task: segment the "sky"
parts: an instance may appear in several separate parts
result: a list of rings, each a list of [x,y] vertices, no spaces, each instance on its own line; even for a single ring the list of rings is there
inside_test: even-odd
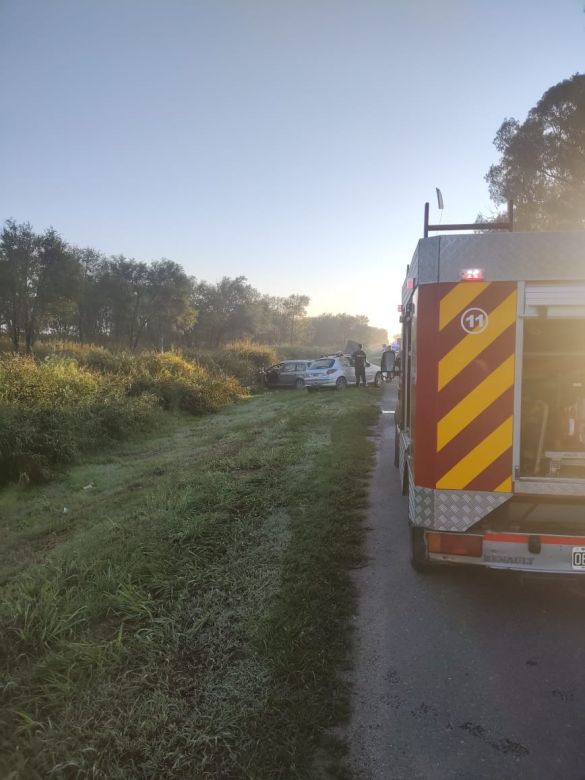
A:
[[[29,221],[38,232],[53,225],[69,243],[144,260],[171,258],[190,274],[207,281],[244,275],[255,288],[272,295],[307,294],[311,299],[309,313],[338,312],[367,315],[372,325],[397,332],[401,281],[422,232],[424,201],[431,201],[431,221],[472,222],[478,213],[492,214],[485,174],[498,157],[492,141],[504,117],[523,119],[548,87],[585,69],[585,17],[583,0],[159,0],[0,0],[0,220]],[[436,207],[435,186],[442,189],[445,207],[441,217]]]

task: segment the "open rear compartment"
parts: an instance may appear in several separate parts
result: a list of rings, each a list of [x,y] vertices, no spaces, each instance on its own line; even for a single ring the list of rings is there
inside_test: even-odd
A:
[[[524,492],[523,485],[530,491],[553,495],[585,495],[585,293],[581,305],[527,307],[523,329],[521,415],[518,472],[520,492]],[[531,490],[527,483],[540,483],[538,488],[533,484]]]
[[[565,552],[560,553],[563,537],[549,534],[567,535],[569,547],[582,544],[585,537],[585,288],[577,285],[567,297],[572,305],[556,306],[550,305],[526,306],[522,325],[521,384],[520,415],[517,466],[513,497],[487,515],[473,527],[472,532],[539,535],[548,556],[551,571],[564,568],[550,556],[558,555],[564,561]],[[544,558],[538,557],[543,567]],[[553,300],[559,296],[556,290]]]

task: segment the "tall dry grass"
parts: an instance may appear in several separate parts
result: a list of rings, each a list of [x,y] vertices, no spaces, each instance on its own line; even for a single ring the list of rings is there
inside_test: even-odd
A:
[[[35,351],[35,356],[24,357],[6,354],[0,357],[0,483],[18,479],[37,481],[47,478],[58,464],[74,462],[83,451],[106,445],[109,441],[126,438],[134,432],[152,427],[159,408],[197,414],[216,411],[231,403],[245,392],[237,380],[221,372],[213,372],[174,353],[133,355],[128,353],[114,354],[105,349],[64,342],[45,345]]]

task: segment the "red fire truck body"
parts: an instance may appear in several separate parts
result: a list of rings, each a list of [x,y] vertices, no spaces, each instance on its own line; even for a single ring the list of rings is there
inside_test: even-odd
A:
[[[402,296],[402,339],[400,400],[396,415],[396,461],[409,501],[413,564],[419,569],[435,563],[462,563],[518,570],[576,574],[585,572],[585,232],[566,233],[511,233],[446,236],[421,239],[407,273]]]

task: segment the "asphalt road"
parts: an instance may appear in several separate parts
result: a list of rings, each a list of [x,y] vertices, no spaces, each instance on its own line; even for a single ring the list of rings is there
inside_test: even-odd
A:
[[[568,780],[585,778],[585,581],[559,581],[484,570],[444,569],[427,574],[416,574],[408,562],[407,498],[401,496],[397,472],[393,465],[395,387],[385,388],[379,432],[379,456],[371,487],[371,507],[367,522],[368,565],[356,572],[359,601],[352,721],[350,727],[351,765],[355,778],[394,780],[402,778],[561,778]]]

